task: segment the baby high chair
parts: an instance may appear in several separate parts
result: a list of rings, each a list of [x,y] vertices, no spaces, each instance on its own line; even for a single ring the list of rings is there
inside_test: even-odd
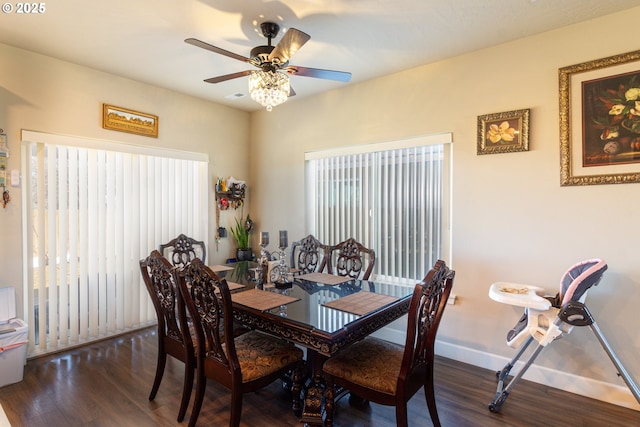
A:
[[[508,332],[506,340],[510,347],[519,348],[514,358],[500,371],[496,373],[498,381],[497,391],[494,400],[488,405],[490,412],[498,412],[510,393],[539,354],[547,345],[571,331],[574,326],[589,326],[595,335],[638,402],[640,402],[640,391],[620,362],[598,327],[592,315],[584,304],[588,290],[599,283],[608,266],[602,259],[590,259],[575,264],[562,277],[558,294],[554,297],[545,294],[545,290],[539,287],[505,282],[492,283],[489,293],[490,298],[501,303],[524,307],[524,313],[514,328]],[[511,370],[527,348],[534,340],[539,343],[533,350],[520,371],[507,382]]]

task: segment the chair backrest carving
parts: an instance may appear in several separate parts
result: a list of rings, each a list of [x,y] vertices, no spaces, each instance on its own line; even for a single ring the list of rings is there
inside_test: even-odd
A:
[[[219,277],[200,260],[196,258],[186,265],[184,269],[174,271],[175,279],[195,328],[198,352],[202,352],[199,357],[205,358],[213,365],[212,369],[218,373],[214,376],[223,383],[228,383],[228,379],[235,375],[241,375],[233,337],[233,322],[231,296],[226,280]]]
[[[158,251],[164,256],[176,267],[183,268],[194,259],[198,258],[205,262],[206,260],[206,250],[205,243],[194,239],[183,234],[181,234],[167,243],[159,245]]]
[[[174,268],[167,259],[163,257],[159,251],[155,250],[146,258],[139,262],[143,280],[153,303],[157,315],[159,331],[164,331],[165,336],[174,340],[185,346],[192,346],[191,337],[189,333],[183,334],[183,326],[179,318],[187,313],[184,312],[184,305],[180,303],[173,275]]]
[[[364,246],[352,238],[350,238],[340,243],[330,247],[330,252],[327,258],[328,272],[334,274],[341,276],[347,276],[356,279],[368,280],[371,274],[375,264],[375,251]]]
[[[444,261],[438,260],[422,281],[416,285],[410,306],[409,313],[405,349],[400,377],[407,378],[419,365],[432,364],[434,359],[434,345],[439,324],[452,288],[455,272],[447,267]]]
[[[291,248],[290,263],[291,267],[299,270],[300,274],[304,274],[316,272],[321,272],[325,269],[326,263],[326,258],[329,252],[329,246],[322,243],[315,237],[312,235],[308,235],[302,239],[291,244]]]

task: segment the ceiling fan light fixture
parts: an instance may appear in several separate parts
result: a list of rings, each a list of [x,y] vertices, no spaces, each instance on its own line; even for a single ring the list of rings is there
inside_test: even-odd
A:
[[[267,111],[271,111],[273,107],[283,103],[287,100],[290,93],[290,85],[288,76],[282,73],[274,71],[261,71],[252,71],[249,75],[249,90],[251,98],[266,108]]]

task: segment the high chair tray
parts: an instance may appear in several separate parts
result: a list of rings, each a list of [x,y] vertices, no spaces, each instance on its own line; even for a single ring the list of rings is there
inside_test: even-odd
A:
[[[489,292],[490,298],[498,302],[516,306],[530,308],[541,311],[548,310],[551,306],[551,302],[541,296],[547,294],[544,289],[536,286],[506,282],[496,282],[491,285]]]

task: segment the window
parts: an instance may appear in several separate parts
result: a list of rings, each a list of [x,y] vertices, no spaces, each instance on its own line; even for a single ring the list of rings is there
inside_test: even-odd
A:
[[[155,321],[155,313],[141,278],[138,262],[152,251],[181,232],[202,240],[207,238],[207,174],[208,160],[206,155],[24,131],[22,145],[24,236],[25,282],[25,296],[30,338],[29,355],[41,354],[92,341],[147,325]]]
[[[335,244],[350,237],[375,250],[377,258],[372,277],[379,281],[406,280],[410,283],[422,278],[439,257],[448,260],[450,242],[449,233],[450,150],[451,134],[442,134],[386,143],[307,153],[306,160],[308,195],[308,230],[326,244]]]

